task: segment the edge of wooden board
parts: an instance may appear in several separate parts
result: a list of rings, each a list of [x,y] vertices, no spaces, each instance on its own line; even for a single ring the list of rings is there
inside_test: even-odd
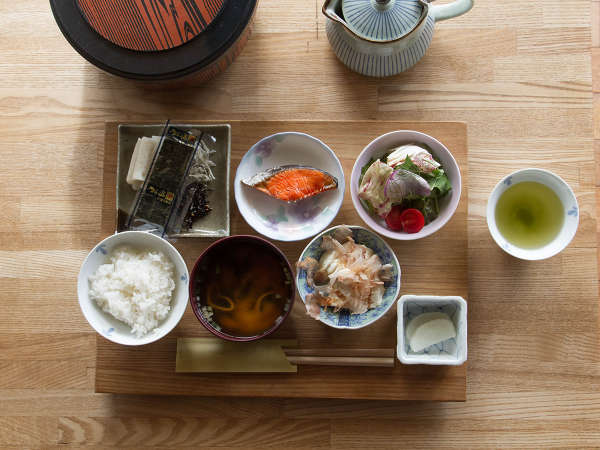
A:
[[[466,401],[466,384],[467,362],[462,366],[444,369],[433,377],[442,376],[448,379],[448,384],[440,387],[439,392],[431,394],[437,389],[435,385],[424,388],[424,382],[418,382],[420,373],[426,378],[432,378],[432,370],[429,365],[421,369],[414,366],[405,366],[410,373],[405,380],[414,379],[416,389],[407,396],[407,388],[400,388],[399,396],[386,390],[386,386],[380,386],[376,394],[359,392],[351,386],[345,392],[344,388],[327,392],[321,391],[315,393],[301,386],[292,387],[284,392],[284,388],[262,391],[254,387],[245,392],[243,387],[238,390],[232,381],[225,390],[211,382],[222,379],[221,374],[208,374],[208,379],[193,373],[190,380],[182,380],[184,385],[194,386],[191,392],[178,386],[171,386],[167,391],[153,388],[160,380],[152,381],[156,377],[160,378],[160,374],[147,371],[141,373],[133,367],[120,366],[113,370],[110,365],[100,360],[101,354],[96,351],[96,374],[94,382],[96,392],[124,394],[221,396],[258,397],[334,398],[347,399],[369,399],[448,401]],[[242,124],[260,123],[267,127],[289,129],[289,125],[312,125],[318,127],[328,124],[377,124],[381,126],[390,125],[390,131],[395,129],[428,128],[440,126],[455,134],[460,143],[464,145],[464,159],[461,166],[461,173],[468,171],[468,136],[466,123],[453,121],[425,122],[398,120],[338,120],[332,121],[316,120],[272,120],[266,121],[226,120],[210,120],[194,121],[174,120],[170,123],[202,124],[207,123],[230,123],[233,129]],[[127,124],[163,123],[163,120],[117,122],[113,121],[105,122],[105,146],[104,150],[102,227],[103,233],[110,234],[114,232],[116,220],[116,185],[115,180],[118,125]],[[300,371],[305,374],[313,374],[318,381],[320,367],[303,366]],[[108,348],[116,344],[107,341],[101,336],[97,336],[96,347]],[[118,346],[114,350],[124,356],[143,357],[144,351],[128,353]],[[175,334],[171,334],[157,344],[168,347],[171,340],[176,339]],[[468,189],[463,188],[464,211],[468,212]],[[122,377],[139,379],[139,383],[129,381],[125,387],[119,381]],[[175,361],[175,351],[169,350],[165,357],[173,360],[173,372]],[[343,372],[336,370],[324,372],[327,376],[334,376]],[[171,383],[177,383],[176,379],[165,378]],[[468,219],[465,217],[465,229],[468,230]],[[115,356],[114,363],[119,364],[119,357]],[[446,372],[457,373],[449,378]],[[169,363],[163,361],[162,368],[167,367]],[[311,383],[311,380],[304,379],[299,382]],[[465,288],[467,299],[469,293],[467,284]],[[278,377],[270,377],[275,383]],[[248,374],[235,374],[242,377]],[[365,146],[371,139],[364,141]]]

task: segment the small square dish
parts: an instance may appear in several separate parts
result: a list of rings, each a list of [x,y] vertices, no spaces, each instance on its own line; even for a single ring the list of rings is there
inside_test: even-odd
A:
[[[207,197],[211,211],[208,215],[195,221],[190,230],[169,236],[174,238],[185,237],[225,237],[230,235],[229,187],[230,167],[231,135],[231,127],[227,124],[183,124],[171,123],[170,126],[197,134],[205,132],[213,136],[216,140],[214,148],[215,152],[211,154],[210,158],[214,165],[211,169],[215,178],[210,184]],[[137,193],[127,182],[127,176],[132,155],[138,139],[143,137],[160,136],[163,132],[165,124],[158,123],[154,124],[119,124],[118,129],[118,144],[116,200],[117,212],[116,232],[127,231],[126,223],[133,209]]]
[[[467,302],[460,296],[426,296],[404,295],[397,301],[397,357],[404,364],[453,365],[462,365],[467,359]],[[414,319],[423,313],[442,313],[448,316],[454,325],[456,332],[456,338],[450,338],[416,352],[411,349],[407,337],[407,325]]]

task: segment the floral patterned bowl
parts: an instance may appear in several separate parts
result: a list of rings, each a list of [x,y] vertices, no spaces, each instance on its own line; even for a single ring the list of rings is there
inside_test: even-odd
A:
[[[488,201],[486,213],[488,227],[494,241],[507,253],[517,258],[525,260],[540,260],[549,258],[559,253],[567,247],[575,235],[579,224],[579,208],[576,196],[568,184],[557,175],[547,170],[535,168],[517,170],[499,181],[491,193]],[[563,207],[564,221],[561,229],[557,236],[549,243],[542,247],[530,249],[521,248],[509,242],[498,229],[495,216],[497,202],[503,193],[512,186],[525,181],[541,183],[553,190],[559,198]]]
[[[331,149],[319,139],[303,133],[293,132],[283,132],[263,138],[244,155],[237,169],[234,183],[235,199],[240,212],[248,224],[256,231],[269,238],[281,241],[294,241],[306,239],[325,229],[336,216],[342,204],[345,188],[345,181],[343,169],[339,160]],[[288,203],[272,198],[265,194],[242,184],[242,180],[271,168],[292,164],[310,166],[327,172],[337,179],[339,185],[336,189],[293,203]]]
[[[361,314],[352,314],[347,310],[341,310],[335,313],[332,308],[321,308],[319,320],[325,324],[337,329],[359,329],[371,324],[383,316],[394,303],[400,290],[401,272],[399,263],[393,251],[383,239],[373,232],[359,226],[345,226],[352,230],[352,236],[355,242],[371,248],[380,258],[383,264],[392,264],[393,276],[391,281],[385,284],[385,291],[382,303],[378,307]],[[309,256],[318,260],[323,252],[321,248],[322,237],[331,234],[341,226],[337,226],[324,231],[311,241],[301,254],[300,261]],[[307,295],[314,291],[307,283],[305,270],[297,270],[296,285],[301,298],[304,303]]]
[[[84,261],[79,272],[77,288],[80,307],[84,316],[92,327],[105,338],[118,344],[135,346],[147,344],[161,339],[176,327],[187,308],[189,275],[186,264],[179,252],[168,241],[150,233],[139,231],[126,231],[109,236],[94,247]],[[137,336],[131,332],[131,327],[101,309],[89,296],[89,276],[96,272],[99,266],[109,262],[109,255],[113,249],[123,245],[127,245],[138,248],[158,250],[165,254],[174,265],[175,279],[175,289],[172,295],[169,314],[159,325],[156,329],[141,337]]]

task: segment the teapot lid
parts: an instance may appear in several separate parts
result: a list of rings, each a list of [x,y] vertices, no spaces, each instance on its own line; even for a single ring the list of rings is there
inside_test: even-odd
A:
[[[342,0],[342,11],[344,18],[350,29],[363,38],[376,41],[388,41],[395,40],[407,34],[415,28],[420,21],[423,11],[423,4],[421,0]]]

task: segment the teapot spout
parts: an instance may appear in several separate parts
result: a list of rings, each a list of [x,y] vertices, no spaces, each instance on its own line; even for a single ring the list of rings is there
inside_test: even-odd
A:
[[[340,23],[345,26],[347,25],[342,17],[341,6],[341,0],[326,0],[323,5],[322,9],[322,13],[328,18],[332,20]]]

